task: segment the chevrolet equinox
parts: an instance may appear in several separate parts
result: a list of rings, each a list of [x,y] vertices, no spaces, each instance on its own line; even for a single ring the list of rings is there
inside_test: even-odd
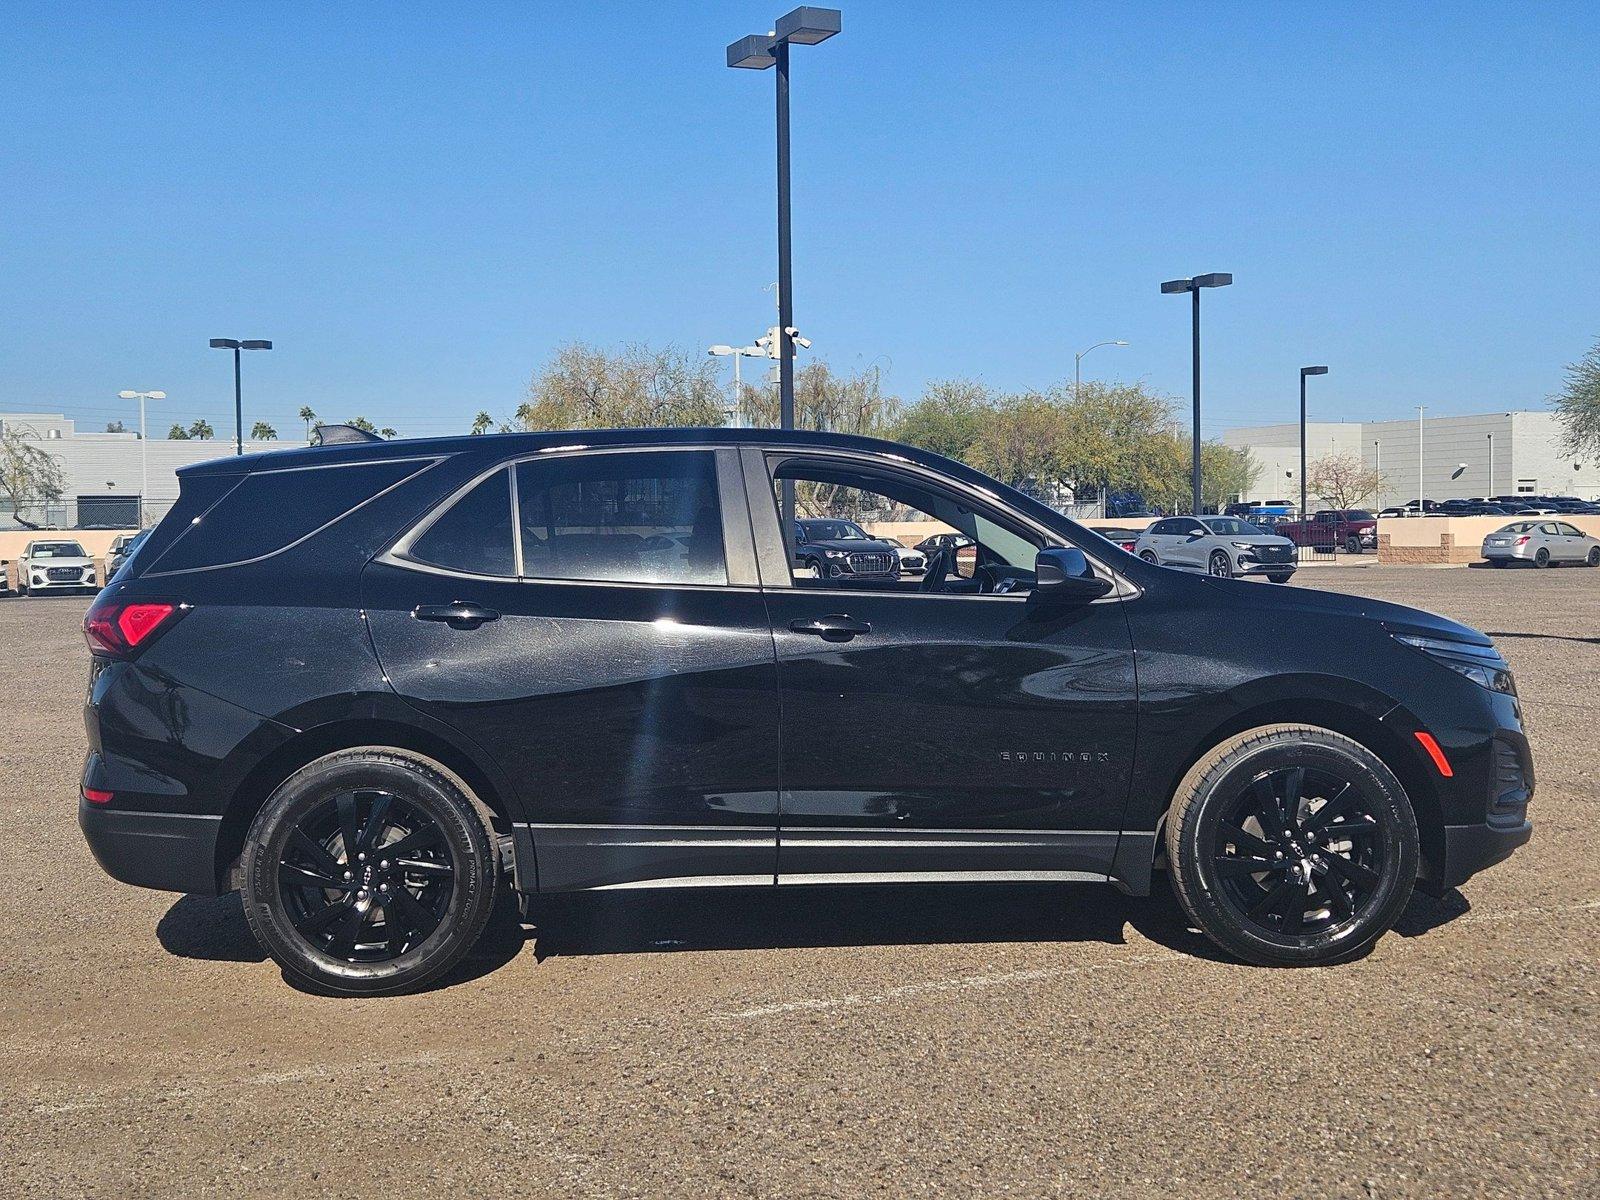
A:
[[[1437,894],[1504,858],[1530,837],[1531,758],[1508,665],[1484,634],[1436,615],[1375,600],[1184,573],[1145,562],[1021,493],[943,457],[866,437],[750,430],[637,430],[523,434],[329,445],[218,460],[182,469],[180,498],[85,615],[91,658],[79,823],[104,870],[130,884],[189,893],[240,892],[250,928],[293,983],[367,995],[414,988],[450,969],[480,936],[502,886],[522,895],[590,889],[1093,880],[1144,896],[1163,870],[1192,922],[1237,958],[1258,964],[1327,964],[1361,954],[1392,925],[1416,886]],[[812,516],[942,535],[921,576],[802,572],[792,530]]]

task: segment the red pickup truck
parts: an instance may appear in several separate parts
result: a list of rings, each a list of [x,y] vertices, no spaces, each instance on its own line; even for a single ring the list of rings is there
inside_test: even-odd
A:
[[[1367,510],[1351,509],[1347,510],[1325,510],[1315,513],[1309,520],[1287,521],[1275,524],[1271,532],[1290,539],[1298,546],[1307,546],[1331,552],[1339,547],[1353,554],[1377,548],[1377,519]]]

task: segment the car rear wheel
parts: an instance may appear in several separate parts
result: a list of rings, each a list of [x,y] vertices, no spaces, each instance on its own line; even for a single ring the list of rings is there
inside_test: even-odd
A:
[[[1219,550],[1213,552],[1210,557],[1208,571],[1210,575],[1222,578],[1233,577],[1233,567],[1231,559],[1225,552]]]
[[[1144,561],[1153,564],[1158,564],[1158,560],[1157,556],[1153,551],[1146,549],[1140,553],[1139,557]]]
[[[1403,788],[1388,767],[1361,744],[1325,728],[1280,724],[1251,730],[1229,739],[1203,756],[1181,781],[1166,822],[1165,840],[1174,889],[1190,918],[1221,947],[1245,961],[1263,965],[1324,965],[1360,955],[1393,925],[1412,893],[1418,868],[1418,835],[1414,815]]]
[[[303,767],[275,790],[251,825],[244,851],[243,905],[252,932],[290,979],[317,990],[345,994],[380,994],[410,990],[433,980],[458,962],[476,942],[492,912],[499,873],[495,844],[477,808],[454,781],[425,761],[401,752],[369,747],[335,753]]]
[[[1551,561],[1551,557],[1548,549],[1541,547],[1535,554],[1533,561],[1536,568],[1546,568],[1550,566]]]

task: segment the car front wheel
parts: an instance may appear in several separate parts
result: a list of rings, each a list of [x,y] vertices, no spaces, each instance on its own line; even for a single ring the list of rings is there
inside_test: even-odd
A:
[[[1309,725],[1277,725],[1246,731],[1218,745],[1200,759],[1180,783],[1165,825],[1166,852],[1175,891],[1191,920],[1220,946],[1243,960],[1262,965],[1324,965],[1360,955],[1391,927],[1410,897],[1417,875],[1419,842],[1414,815],[1402,786],[1384,763],[1362,745],[1335,732]]]
[[[381,994],[413,989],[438,977],[462,958],[477,941],[493,910],[498,871],[495,843],[475,805],[451,779],[424,760],[396,751],[368,747],[334,753],[303,767],[275,790],[251,825],[245,845],[242,897],[245,915],[258,940],[291,980],[321,991],[348,994]]]
[[[1591,547],[1586,557],[1585,562],[1588,567],[1600,567],[1600,547]]]
[[[1227,578],[1233,575],[1233,566],[1230,557],[1224,552],[1219,550],[1212,553],[1209,562],[1209,574],[1216,577]]]

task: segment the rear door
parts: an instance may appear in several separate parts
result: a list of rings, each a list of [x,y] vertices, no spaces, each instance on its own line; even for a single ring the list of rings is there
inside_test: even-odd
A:
[[[775,872],[777,799],[777,679],[773,641],[759,590],[736,450],[676,448],[546,454],[495,469],[453,496],[369,567],[362,583],[371,633],[386,674],[400,695],[481,745],[514,781],[535,849],[541,890],[647,886],[660,883],[772,884]]]

